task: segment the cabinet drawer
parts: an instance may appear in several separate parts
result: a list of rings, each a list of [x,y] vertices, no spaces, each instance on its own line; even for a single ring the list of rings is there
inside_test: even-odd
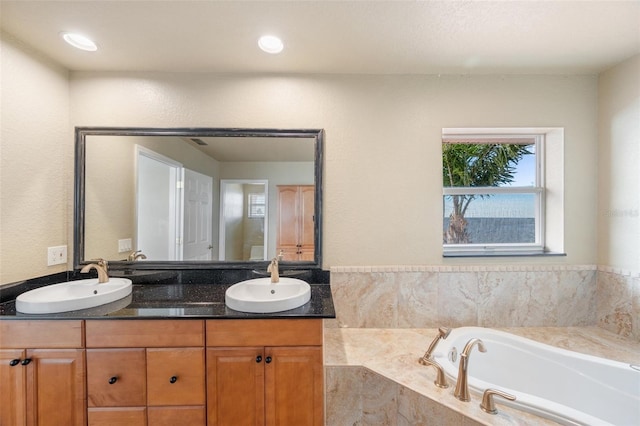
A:
[[[145,407],[128,407],[124,408],[88,408],[88,426],[147,426],[146,415],[146,411]]]
[[[148,406],[181,405],[205,405],[205,361],[204,348],[163,348],[161,349],[147,349],[147,374]]]
[[[177,425],[200,426],[205,426],[206,422],[205,411],[205,406],[201,406],[197,407],[148,407],[148,415],[149,425],[156,426],[173,426]]]
[[[206,334],[207,346],[300,346],[321,346],[323,342],[323,327],[321,319],[266,319],[248,320],[243,319],[239,320],[206,320]]]
[[[53,349],[66,348],[82,348],[84,343],[83,336],[83,320],[0,320],[0,348],[4,349],[15,348],[19,349],[32,348],[49,348]]]
[[[204,346],[204,320],[86,320],[86,343],[88,348],[113,347],[177,347]]]
[[[145,349],[89,349],[86,354],[87,360],[87,403],[89,407],[146,406]]]

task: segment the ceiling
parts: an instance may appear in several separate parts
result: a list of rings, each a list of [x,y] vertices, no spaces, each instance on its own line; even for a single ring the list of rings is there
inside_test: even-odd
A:
[[[1,24],[3,31],[40,51],[71,71],[148,71],[250,73],[466,74],[595,74],[640,53],[640,0],[616,1],[463,1],[459,0],[419,1],[388,0],[384,1],[216,1],[210,0],[102,1],[94,0],[64,1],[0,0]],[[93,39],[100,46],[97,52],[79,51],[65,44],[59,35],[62,30],[79,32]],[[276,56],[258,50],[257,38],[264,34],[275,34],[283,39],[286,49]]]

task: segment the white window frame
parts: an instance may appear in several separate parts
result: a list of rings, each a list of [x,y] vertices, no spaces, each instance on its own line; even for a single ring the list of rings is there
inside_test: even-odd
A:
[[[535,241],[531,243],[449,244],[443,243],[443,256],[476,255],[533,255],[545,253],[545,235],[546,213],[545,196],[546,192],[545,179],[545,133],[520,132],[500,133],[491,131],[499,129],[470,129],[478,132],[446,132],[443,128],[442,143],[480,143],[484,140],[489,143],[498,141],[505,144],[521,142],[528,139],[534,142],[536,157],[534,186],[525,186],[515,187],[511,186],[495,187],[445,187],[443,181],[443,210],[444,208],[444,196],[459,195],[532,194],[535,198],[534,218],[535,222]]]
[[[266,215],[267,200],[266,199],[266,193],[248,193],[248,200],[247,217],[250,219],[263,219]],[[254,210],[256,206],[262,206],[262,213],[255,212]],[[262,203],[259,202],[261,197]]]

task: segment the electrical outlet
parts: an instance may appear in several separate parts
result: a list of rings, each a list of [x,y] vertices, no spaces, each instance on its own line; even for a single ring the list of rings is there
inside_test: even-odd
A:
[[[47,265],[50,266],[61,264],[67,264],[67,246],[66,245],[62,246],[48,247],[48,256]]]

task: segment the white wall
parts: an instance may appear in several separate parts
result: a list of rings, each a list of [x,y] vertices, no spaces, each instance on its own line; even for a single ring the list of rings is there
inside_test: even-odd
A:
[[[9,283],[28,278],[46,275],[67,270],[67,264],[47,267],[47,247],[68,244],[70,250],[72,245],[72,231],[68,228],[72,212],[70,201],[73,193],[73,135],[69,126],[69,91],[68,72],[4,33],[0,37],[0,121],[0,283]]]
[[[71,113],[73,125],[129,126],[197,126],[220,127],[320,128],[326,129],[324,212],[324,267],[347,265],[411,265],[457,263],[478,263],[478,260],[441,259],[441,181],[440,136],[442,127],[506,127],[529,126],[565,127],[565,240],[566,257],[534,259],[492,259],[493,263],[542,263],[595,264],[596,258],[597,193],[597,80],[595,76],[445,76],[289,75],[285,76],[148,73],[101,73],[80,72],[71,74]]]
[[[598,260],[600,264],[636,273],[640,272],[640,182],[640,54],[601,74],[598,81],[599,99],[599,229]]]

